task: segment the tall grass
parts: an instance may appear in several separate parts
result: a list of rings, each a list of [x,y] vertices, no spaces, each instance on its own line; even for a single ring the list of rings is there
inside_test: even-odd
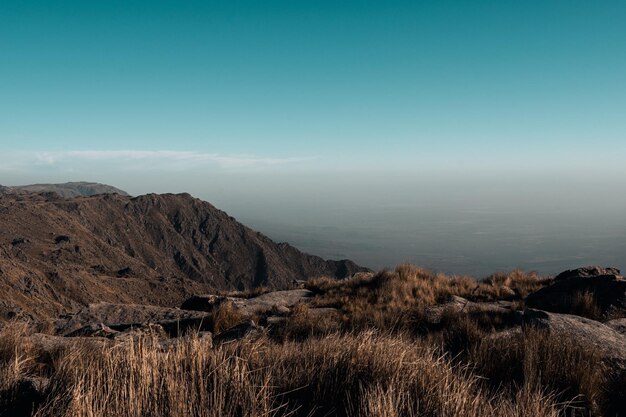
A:
[[[155,339],[148,337],[115,346],[103,346],[97,349],[86,346],[66,351],[60,355],[53,370],[43,404],[34,415],[38,417],[119,416],[137,417],[158,416],[197,416],[201,417],[234,416],[451,416],[558,416],[558,406],[539,388],[526,386],[514,396],[504,396],[488,392],[481,386],[479,378],[464,367],[456,365],[432,345],[400,336],[383,335],[373,330],[356,334],[334,334],[299,342],[274,343],[268,340],[243,342],[213,347],[204,339],[184,338],[172,349],[162,350]]]

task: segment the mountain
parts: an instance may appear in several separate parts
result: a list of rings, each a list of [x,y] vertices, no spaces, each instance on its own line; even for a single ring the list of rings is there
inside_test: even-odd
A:
[[[119,194],[125,196],[129,196],[126,192],[110,185],[88,182],[67,182],[69,183],[57,184],[36,184],[20,186],[7,187],[0,186],[0,194],[11,192],[27,192],[31,193],[54,192],[65,198],[71,198],[81,196],[90,196],[102,194]]]
[[[267,237],[245,226],[210,204],[186,194],[145,195],[134,198],[118,194],[108,194],[67,199],[52,193],[35,194],[22,192],[0,195],[0,295],[0,316],[23,314],[35,317],[48,317],[75,310],[91,302],[135,303],[177,307],[188,295],[217,290],[248,289],[259,287],[286,288],[291,286],[293,280],[302,280],[321,275],[341,278],[367,270],[347,260],[331,261],[303,253],[286,243],[275,243]]]

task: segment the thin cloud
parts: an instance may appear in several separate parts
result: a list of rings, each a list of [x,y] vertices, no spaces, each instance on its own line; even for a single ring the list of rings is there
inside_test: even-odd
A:
[[[69,169],[77,165],[82,165],[86,163],[106,163],[117,168],[124,167],[130,169],[173,169],[177,170],[202,166],[211,166],[226,169],[251,169],[273,167],[301,162],[311,158],[288,158],[266,157],[251,155],[228,155],[191,151],[155,150],[73,150],[69,151],[15,152],[7,156],[3,164],[5,169],[9,168],[18,169],[36,166],[41,167]]]

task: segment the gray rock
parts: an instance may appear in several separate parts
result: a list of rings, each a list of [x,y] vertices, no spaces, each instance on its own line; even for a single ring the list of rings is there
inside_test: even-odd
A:
[[[605,275],[620,275],[621,273],[619,269],[612,267],[588,266],[583,267],[564,271],[557,275],[554,279],[556,281],[572,278],[576,278],[591,277]]]
[[[574,315],[560,314],[531,309],[526,309],[522,316],[524,328],[530,326],[548,331],[552,336],[577,343],[589,349],[599,352],[606,363],[622,369],[626,368],[626,337],[608,326],[599,322]]]

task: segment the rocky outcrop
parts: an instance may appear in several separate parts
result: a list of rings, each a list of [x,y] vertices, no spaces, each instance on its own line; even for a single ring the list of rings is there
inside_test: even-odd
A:
[[[547,286],[527,296],[526,305],[530,307],[557,313],[571,313],[584,314],[585,309],[597,310],[597,314],[603,317],[626,314],[626,281],[620,275],[587,275],[577,276],[573,275],[568,278],[562,278]]]
[[[154,324],[160,326],[170,335],[182,334],[189,329],[200,330],[210,325],[210,319],[208,313],[144,305],[129,304],[95,303],[81,309],[78,313],[65,316],[56,322],[56,333],[67,336],[97,336],[108,337],[112,336],[112,332],[119,332],[131,329],[140,329]]]
[[[572,278],[577,278],[592,277],[606,275],[614,275],[619,276],[621,273],[619,269],[612,267],[588,266],[578,268],[562,272],[555,277],[553,281],[559,281]]]
[[[313,294],[311,291],[304,289],[295,289],[293,290],[275,291],[266,293],[255,297],[247,298],[228,297],[213,295],[196,295],[191,297],[181,305],[181,309],[212,312],[224,302],[229,302],[236,310],[245,315],[252,315],[265,312],[272,310],[284,310],[289,311],[289,308],[299,303],[309,301]]]

